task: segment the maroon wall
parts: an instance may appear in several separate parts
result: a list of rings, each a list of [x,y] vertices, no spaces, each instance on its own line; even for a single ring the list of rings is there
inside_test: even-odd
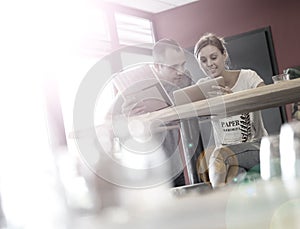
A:
[[[204,32],[212,32],[220,36],[230,36],[264,27],[271,26],[272,34],[277,61],[280,73],[285,68],[300,65],[300,29],[300,0],[288,0],[284,1],[278,0],[253,0],[249,1],[233,0],[202,0],[193,3],[154,15],[153,17],[157,38],[158,39],[165,37],[172,38],[178,41],[184,48],[192,47]]]

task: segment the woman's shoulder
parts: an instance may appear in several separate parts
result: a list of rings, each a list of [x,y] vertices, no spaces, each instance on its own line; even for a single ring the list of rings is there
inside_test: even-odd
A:
[[[263,82],[262,78],[259,76],[257,72],[251,69],[241,69],[240,77],[242,81],[243,78],[243,81],[247,82],[247,83],[250,88],[254,88],[262,82]]]
[[[240,71],[240,75],[244,75],[249,76],[254,75],[258,75],[257,72],[251,69],[241,69]]]

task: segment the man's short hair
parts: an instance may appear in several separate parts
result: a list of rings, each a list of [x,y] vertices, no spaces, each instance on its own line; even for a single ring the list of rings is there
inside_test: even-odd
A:
[[[179,44],[179,43],[172,39],[169,39],[165,38],[156,42],[153,48],[152,54],[153,54],[154,63],[164,63],[165,61],[165,55],[166,49],[173,49],[177,51],[183,51],[182,47]]]

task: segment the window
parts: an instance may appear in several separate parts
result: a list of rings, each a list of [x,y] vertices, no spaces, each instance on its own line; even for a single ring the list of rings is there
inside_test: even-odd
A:
[[[152,23],[150,20],[143,18],[133,16],[119,13],[115,13],[115,17],[118,36],[120,45],[129,45],[145,43],[154,43],[154,39],[152,27]]]

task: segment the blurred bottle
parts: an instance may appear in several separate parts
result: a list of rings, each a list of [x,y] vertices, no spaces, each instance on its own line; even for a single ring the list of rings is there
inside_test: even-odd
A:
[[[287,180],[292,179],[298,177],[300,177],[300,122],[296,121],[294,122],[287,123],[283,125],[282,126],[280,132],[280,159],[282,179]]]
[[[272,178],[280,177],[281,175],[280,163],[279,140],[279,135],[273,135],[269,136],[264,136],[261,141],[260,150],[260,164],[261,178],[264,180],[268,180]]]

